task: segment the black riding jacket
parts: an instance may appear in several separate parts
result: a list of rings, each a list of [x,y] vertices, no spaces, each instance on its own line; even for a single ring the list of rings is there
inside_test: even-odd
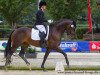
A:
[[[41,8],[40,11],[39,9],[36,15],[36,20],[35,25],[45,25],[44,22],[47,22],[46,18],[44,16],[44,12],[42,10]]]

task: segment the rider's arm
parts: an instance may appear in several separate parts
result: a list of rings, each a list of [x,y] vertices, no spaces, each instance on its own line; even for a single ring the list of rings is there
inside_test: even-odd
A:
[[[44,22],[48,22],[46,18],[43,16],[43,20]]]
[[[44,16],[44,13],[41,11],[40,10],[37,14],[38,17],[40,21],[44,22],[48,22]]]

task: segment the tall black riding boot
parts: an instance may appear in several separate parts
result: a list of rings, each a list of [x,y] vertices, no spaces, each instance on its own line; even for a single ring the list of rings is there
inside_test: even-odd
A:
[[[40,32],[40,47],[45,48],[46,46],[46,42],[45,37],[46,37],[44,32]]]

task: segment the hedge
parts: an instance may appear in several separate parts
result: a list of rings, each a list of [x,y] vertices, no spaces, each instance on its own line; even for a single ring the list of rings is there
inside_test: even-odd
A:
[[[12,30],[7,28],[5,29],[0,29],[0,38],[8,38],[10,33],[11,33]]]
[[[83,38],[83,34],[87,34],[85,33],[89,32],[89,28],[77,28],[76,31],[77,37],[78,39],[82,39]],[[93,33],[97,33],[96,28],[93,28]]]

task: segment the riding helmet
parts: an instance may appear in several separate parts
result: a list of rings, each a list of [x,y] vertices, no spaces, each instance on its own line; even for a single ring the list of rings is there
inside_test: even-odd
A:
[[[47,5],[45,1],[40,1],[39,5],[40,9],[44,4],[46,6]]]

